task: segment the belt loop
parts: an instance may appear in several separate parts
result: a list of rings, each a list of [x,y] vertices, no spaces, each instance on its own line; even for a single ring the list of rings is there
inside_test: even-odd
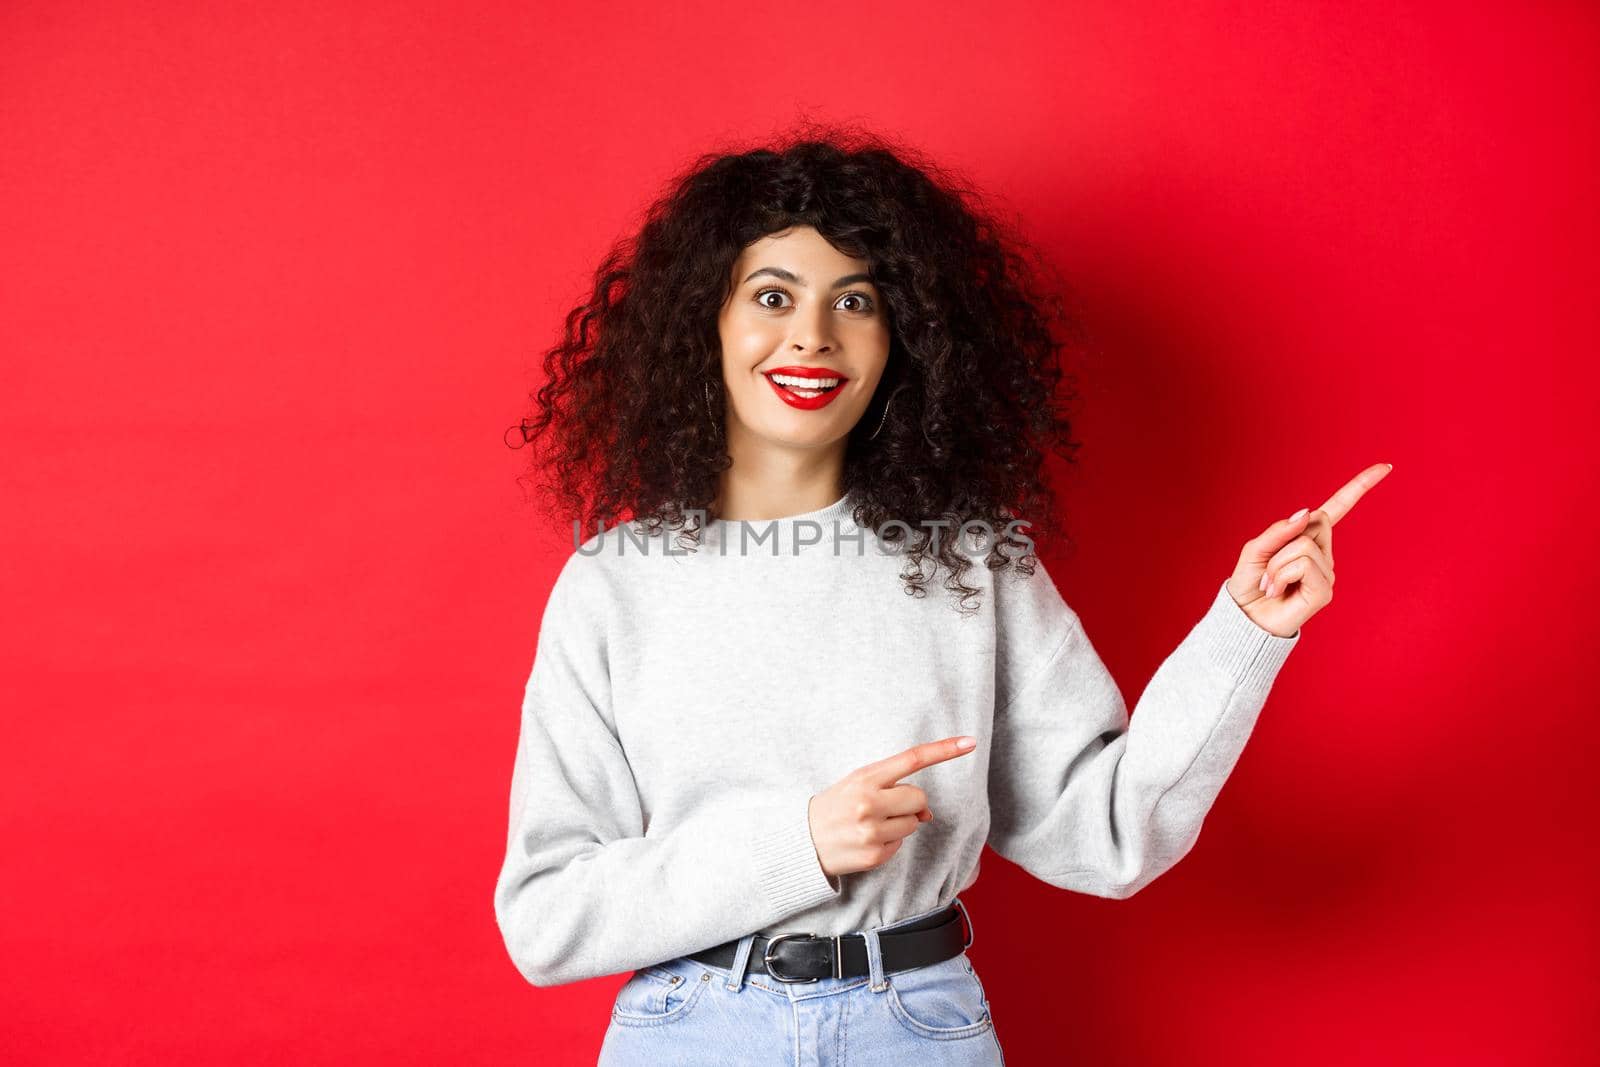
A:
[[[877,928],[869,928],[861,932],[865,941],[869,966],[869,987],[873,993],[882,993],[887,987],[887,981],[884,972],[879,936]]]
[[[731,991],[740,991],[746,974],[748,961],[756,935],[752,933],[742,937],[737,945],[727,981],[726,988]]]

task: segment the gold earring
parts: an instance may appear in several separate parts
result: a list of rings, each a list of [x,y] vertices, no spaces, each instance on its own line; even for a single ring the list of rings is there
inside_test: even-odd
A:
[[[879,426],[869,435],[869,439],[875,439],[881,431],[885,423],[888,411],[895,396],[891,395],[890,399],[885,405],[880,421]]]

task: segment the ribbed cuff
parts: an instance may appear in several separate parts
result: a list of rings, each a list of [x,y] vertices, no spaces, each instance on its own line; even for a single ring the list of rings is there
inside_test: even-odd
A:
[[[1260,690],[1269,687],[1289,654],[1299,641],[1302,631],[1298,630],[1291,637],[1281,637],[1259,626],[1231,596],[1225,579],[1219,586],[1216,596],[1196,628],[1199,643],[1209,660],[1235,680],[1241,688]]]
[[[809,823],[810,791],[797,795],[781,808],[763,836],[757,838],[752,847],[758,882],[765,898],[772,908],[785,914],[796,912],[837,897],[842,890],[838,883],[824,874],[811,835]]]

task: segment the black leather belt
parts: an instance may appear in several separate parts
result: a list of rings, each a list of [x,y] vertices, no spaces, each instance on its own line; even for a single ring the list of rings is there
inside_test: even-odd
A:
[[[856,933],[821,936],[805,933],[784,933],[769,939],[756,935],[747,961],[747,973],[764,973],[782,982],[813,982],[825,977],[858,977],[870,974],[865,936]],[[878,933],[884,974],[913,969],[950,959],[970,947],[972,926],[963,903],[959,900],[936,914]],[[739,941],[735,940],[689,955],[693,959],[731,971]]]

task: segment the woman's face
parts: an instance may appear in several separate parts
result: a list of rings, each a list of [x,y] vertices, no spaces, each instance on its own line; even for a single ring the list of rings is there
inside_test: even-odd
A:
[[[841,254],[812,227],[800,226],[756,240],[744,249],[734,265],[732,294],[719,314],[723,377],[728,399],[728,436],[730,445],[751,435],[776,445],[814,448],[842,440],[862,416],[886,366],[890,345],[888,315],[878,288],[867,278],[868,262]],[[821,384],[838,383],[826,394],[803,388],[796,379],[822,374]]]

